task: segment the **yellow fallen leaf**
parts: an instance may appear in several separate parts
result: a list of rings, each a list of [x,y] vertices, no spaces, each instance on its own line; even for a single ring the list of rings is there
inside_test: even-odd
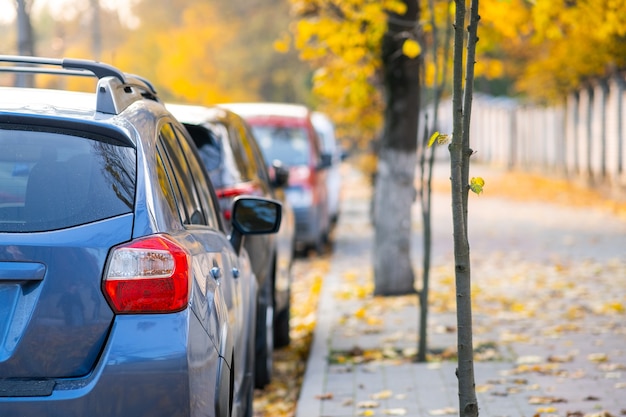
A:
[[[378,400],[391,398],[393,394],[391,390],[385,390],[380,392],[372,394],[369,396],[374,400]]]
[[[369,401],[361,401],[357,403],[357,408],[375,408],[379,407],[379,403],[376,401],[371,401],[367,400]]]
[[[598,363],[603,362],[607,362],[608,360],[608,355],[604,353],[594,353],[588,355],[587,358],[589,361]]]
[[[402,408],[396,408],[392,409],[388,409],[383,411],[384,415],[402,416],[406,415],[407,412],[406,409]]]
[[[556,397],[534,396],[533,396],[529,398],[529,404],[539,405],[540,404],[547,404],[562,403],[567,402],[565,399]]]
[[[359,308],[354,314],[355,317],[361,319],[363,319],[366,315],[366,309],[362,307],[363,308]]]
[[[369,316],[371,317],[367,317],[366,321],[367,325],[374,326],[379,326],[383,325],[384,321],[378,317],[373,317]]]
[[[557,409],[554,407],[541,407],[536,410],[536,411],[538,414],[545,413],[553,413],[557,412]]]
[[[365,410],[360,411],[358,415],[361,416],[372,416],[376,413],[373,410],[369,409]]]
[[[436,416],[449,415],[455,415],[459,412],[456,408],[450,407],[445,407],[447,408],[431,410],[430,409],[429,414],[432,415]]]
[[[492,387],[493,389],[493,385],[487,384],[485,385],[477,385],[475,388],[475,389],[477,393],[483,393],[488,392]]]

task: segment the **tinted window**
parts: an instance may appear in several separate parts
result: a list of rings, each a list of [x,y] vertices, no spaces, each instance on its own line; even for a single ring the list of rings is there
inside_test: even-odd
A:
[[[210,177],[211,181],[216,188],[220,189],[240,183],[246,180],[246,171],[241,168],[246,164],[241,162],[234,152],[229,141],[229,132],[226,126],[220,123],[206,123],[201,126],[195,125],[186,125],[187,129],[192,136],[195,143],[198,148],[201,160]]]
[[[108,138],[90,135],[80,136],[63,132],[0,129],[0,232],[32,232],[59,229],[92,222],[127,213],[133,211],[136,177],[136,154],[134,149],[120,144]]]
[[[254,170],[259,178],[265,183],[269,183],[266,164],[261,151],[259,148],[254,136],[245,124],[238,124],[238,131],[240,135],[241,141],[243,143],[249,158],[251,162],[251,166]]]
[[[269,165],[274,160],[279,160],[288,165],[308,165],[310,158],[310,150],[307,129],[300,127],[251,126],[266,161]]]
[[[166,152],[167,158],[171,163],[174,176],[173,180],[176,184],[182,197],[180,202],[183,206],[185,215],[183,218],[183,223],[188,224],[206,224],[203,212],[198,195],[193,182],[192,175],[173,130],[170,125],[164,125],[161,129],[160,136]]]
[[[178,195],[175,194],[174,187],[168,174],[171,172],[171,165],[166,165],[166,162],[163,157],[164,152],[162,144],[157,144],[157,166],[156,166],[159,185],[163,195],[173,213],[179,212],[179,220],[182,222],[186,215],[183,209],[176,204],[176,199],[182,199],[178,188],[177,190]]]
[[[176,130],[180,145],[186,160],[195,185],[204,215],[206,219],[206,224],[216,229],[219,229],[219,216],[215,208],[216,206],[214,194],[212,192],[212,186],[209,182],[197,156],[182,132],[178,130]]]

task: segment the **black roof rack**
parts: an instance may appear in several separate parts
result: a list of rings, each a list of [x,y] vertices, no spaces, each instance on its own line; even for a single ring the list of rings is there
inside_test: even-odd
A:
[[[96,91],[97,96],[96,111],[109,114],[118,114],[133,102],[142,98],[146,98],[158,101],[157,93],[152,84],[145,79],[135,75],[127,74],[110,65],[92,60],[65,58],[60,59],[40,57],[4,55],[0,55],[0,64],[17,64],[15,65],[0,65],[0,72],[47,74],[98,77],[98,83]]]

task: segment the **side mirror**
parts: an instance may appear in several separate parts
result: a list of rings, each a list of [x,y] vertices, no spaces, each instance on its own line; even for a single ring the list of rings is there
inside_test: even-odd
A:
[[[350,155],[349,151],[342,149],[341,150],[340,157],[341,161],[345,161]]]
[[[318,169],[324,169],[329,168],[332,164],[332,154],[328,153],[322,153],[320,156],[320,162],[318,166]]]
[[[237,198],[233,201],[232,214],[232,231],[229,238],[237,253],[240,252],[243,242],[244,235],[267,234],[276,233],[280,226],[282,214],[282,205],[278,201],[257,197],[242,196]]]
[[[270,168],[271,184],[272,187],[277,188],[283,187],[287,185],[289,181],[289,169],[284,166],[282,162],[278,160],[274,160]]]

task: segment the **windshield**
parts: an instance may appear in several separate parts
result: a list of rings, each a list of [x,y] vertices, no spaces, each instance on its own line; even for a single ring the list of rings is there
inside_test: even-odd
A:
[[[270,164],[275,160],[279,160],[289,166],[308,165],[310,158],[310,150],[308,137],[306,129],[302,127],[295,127],[255,126],[251,127],[267,163]]]

